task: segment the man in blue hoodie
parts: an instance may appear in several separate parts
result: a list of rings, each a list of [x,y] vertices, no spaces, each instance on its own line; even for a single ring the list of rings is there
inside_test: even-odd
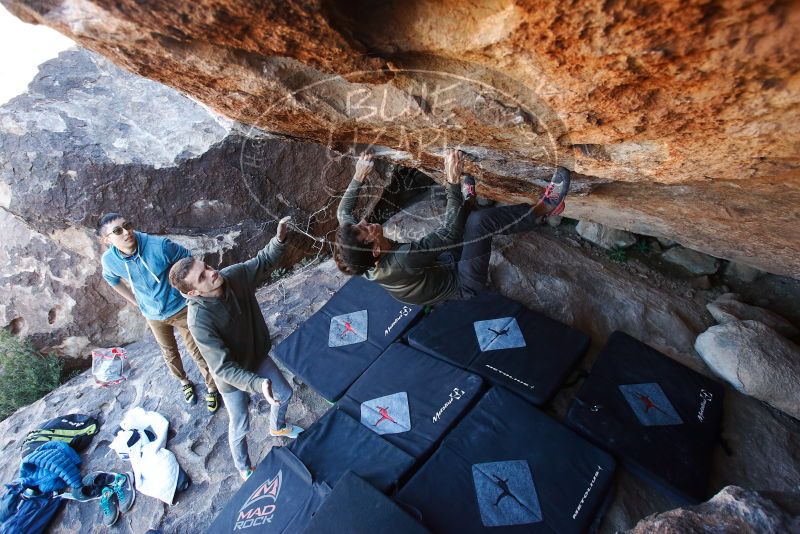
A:
[[[213,413],[218,409],[220,399],[217,386],[187,325],[187,303],[183,296],[169,284],[168,273],[173,264],[183,258],[192,256],[187,249],[165,238],[133,230],[133,225],[118,213],[110,213],[103,216],[98,223],[97,234],[109,248],[102,256],[103,277],[112,288],[130,303],[138,308],[146,319],[161,349],[165,361],[170,371],[181,383],[181,391],[186,402],[192,404],[196,401],[194,387],[185,372],[173,330],[179,332],[191,357],[196,363],[208,389],[206,398],[208,410]]]

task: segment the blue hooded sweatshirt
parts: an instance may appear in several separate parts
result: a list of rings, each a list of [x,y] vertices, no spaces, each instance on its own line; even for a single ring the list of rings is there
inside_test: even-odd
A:
[[[123,278],[130,286],[141,311],[145,318],[152,320],[164,320],[176,314],[186,306],[186,301],[179,291],[169,284],[168,276],[171,266],[181,259],[192,255],[187,249],[165,238],[136,231],[137,251],[130,256],[125,256],[113,245],[102,256],[103,277],[112,287],[118,285]]]

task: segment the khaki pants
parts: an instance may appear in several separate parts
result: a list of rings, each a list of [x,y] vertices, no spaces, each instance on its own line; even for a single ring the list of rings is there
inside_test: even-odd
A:
[[[180,312],[164,320],[147,320],[155,338],[160,347],[167,366],[172,374],[182,381],[189,381],[184,369],[174,333],[175,328],[179,332],[191,357],[196,363],[209,391],[213,392],[217,391],[217,387],[206,363],[189,330],[187,322],[188,307],[184,307]]]

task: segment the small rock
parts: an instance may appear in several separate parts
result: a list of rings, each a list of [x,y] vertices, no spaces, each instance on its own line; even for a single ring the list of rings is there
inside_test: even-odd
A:
[[[742,263],[732,261],[725,267],[725,275],[735,278],[744,282],[753,282],[764,273],[763,272],[755,268],[749,266]]]
[[[705,306],[719,324],[725,324],[737,321],[750,320],[758,321],[766,325],[787,337],[792,337],[800,333],[791,323],[779,315],[763,308],[749,305],[731,297],[730,293],[721,296],[712,303]]]
[[[581,237],[606,249],[621,248],[625,248],[634,245],[637,241],[637,237],[633,234],[629,232],[612,228],[604,225],[587,221],[579,221],[576,227],[576,231]]]
[[[666,512],[649,516],[642,520],[626,534],[648,534],[656,532],[664,534],[673,534],[695,532],[731,532],[773,534],[796,532],[800,529],[800,519],[789,514],[771,500],[754,491],[735,486],[727,486],[711,499],[701,505],[675,509]]]
[[[695,349],[710,368],[721,378],[728,382],[737,390],[765,402],[795,418],[800,418],[800,348],[761,322],[750,320],[732,322],[711,327],[696,339]]]
[[[666,238],[660,237],[656,237],[656,239],[660,245],[666,248],[670,248],[679,244],[677,242]]]
[[[691,273],[697,275],[713,274],[717,272],[721,261],[711,256],[688,248],[678,246],[668,250],[661,255],[661,258],[671,263],[678,265],[682,267]]]
[[[553,227],[557,227],[561,224],[562,218],[561,216],[552,216],[547,218],[547,222],[549,226]]]

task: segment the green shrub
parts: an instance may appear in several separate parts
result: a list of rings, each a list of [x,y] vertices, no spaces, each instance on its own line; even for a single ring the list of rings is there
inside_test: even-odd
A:
[[[625,263],[627,260],[627,251],[623,248],[618,248],[616,247],[607,251],[607,254],[610,259],[615,262],[621,263]]]
[[[61,359],[53,355],[42,355],[32,347],[29,341],[18,338],[4,329],[0,329],[0,420],[4,419],[20,408],[30,404],[41,398],[58,386],[62,365]]]
[[[645,255],[649,254],[650,250],[650,246],[648,241],[641,237],[637,242],[635,246],[636,250],[641,253]]]

